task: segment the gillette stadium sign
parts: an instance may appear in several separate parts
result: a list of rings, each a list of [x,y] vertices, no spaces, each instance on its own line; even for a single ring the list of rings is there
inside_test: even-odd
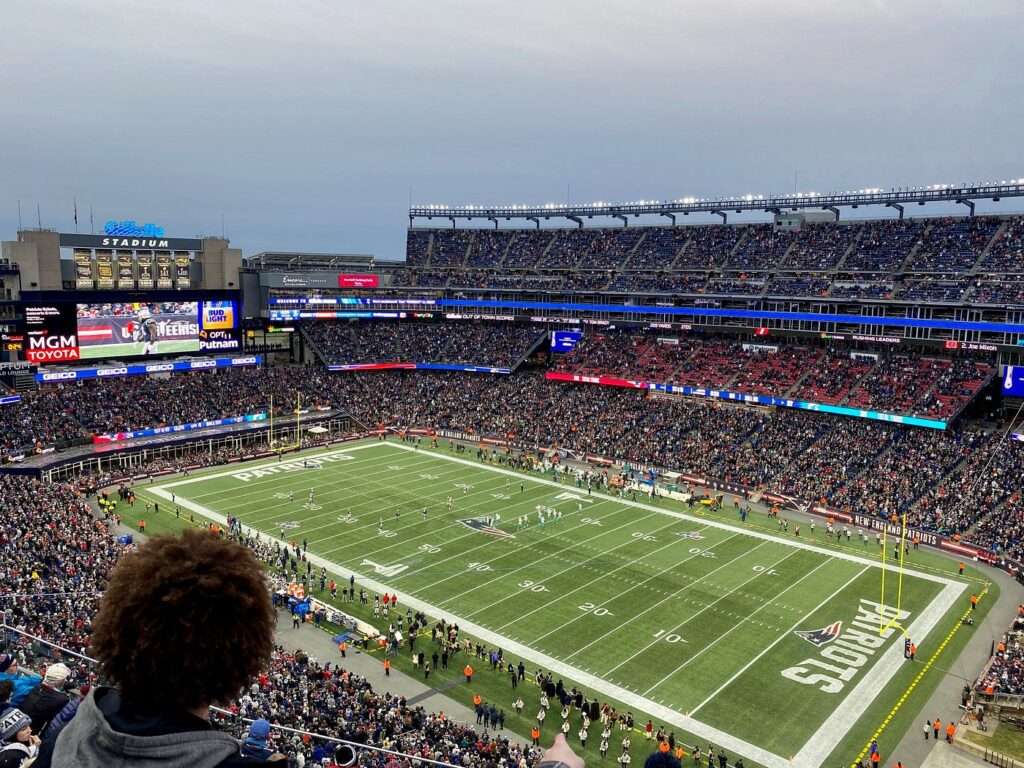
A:
[[[165,234],[164,228],[151,223],[140,225],[133,220],[115,221],[117,220],[109,220],[104,225],[104,233],[108,235],[115,235],[136,237],[163,238]]]

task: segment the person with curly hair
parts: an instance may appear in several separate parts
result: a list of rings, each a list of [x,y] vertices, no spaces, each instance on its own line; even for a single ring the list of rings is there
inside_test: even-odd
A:
[[[43,745],[36,765],[41,768],[102,768],[113,765],[129,765],[145,768],[227,768],[273,764],[285,757],[275,753],[266,761],[243,756],[239,741],[209,724],[210,705],[229,703],[266,665],[272,651],[275,617],[262,567],[249,549],[201,530],[186,530],[179,536],[158,536],[122,558],[114,569],[94,623],[91,650],[98,659],[103,676],[118,687],[94,687],[56,739]]]

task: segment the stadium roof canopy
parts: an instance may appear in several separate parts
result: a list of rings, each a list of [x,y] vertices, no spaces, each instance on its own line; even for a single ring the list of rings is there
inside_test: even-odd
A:
[[[371,267],[375,260],[374,256],[366,254],[279,252],[269,251],[255,254],[245,258],[245,266],[262,270],[271,269],[325,269]]]
[[[666,201],[646,200],[618,203],[595,202],[586,204],[505,205],[501,206],[469,205],[458,206],[438,205],[424,205],[409,207],[410,225],[417,219],[449,218],[453,227],[456,219],[485,219],[497,225],[499,219],[523,219],[533,221],[540,227],[540,219],[565,218],[583,227],[582,219],[596,216],[618,218],[628,225],[628,216],[654,215],[667,217],[675,224],[676,214],[707,213],[719,215],[726,223],[728,214],[754,211],[779,214],[786,210],[795,211],[814,209],[832,211],[838,221],[840,208],[879,205],[897,209],[902,219],[905,205],[936,203],[953,203],[965,205],[972,216],[974,212],[974,201],[986,199],[997,201],[1004,197],[1024,197],[1024,178],[1006,181],[956,185],[942,184],[919,187],[892,188],[888,191],[878,188],[823,194],[813,192],[768,196],[751,194],[719,199],[689,197]]]

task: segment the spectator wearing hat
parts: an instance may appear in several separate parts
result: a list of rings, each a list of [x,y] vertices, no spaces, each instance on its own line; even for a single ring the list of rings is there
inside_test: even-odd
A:
[[[250,725],[248,734],[242,743],[242,755],[266,761],[273,753],[268,744],[270,725],[268,721],[262,718],[256,720]]]
[[[34,673],[20,671],[16,658],[10,654],[2,654],[0,658],[0,680],[7,680],[11,682],[13,687],[9,700],[10,705],[17,706],[25,699],[28,694],[40,684],[41,678]]]
[[[118,687],[93,687],[70,722],[53,741],[44,742],[34,768],[97,768],[129,764],[135,768],[238,768],[277,764],[284,756],[272,755],[267,761],[242,755],[242,742],[228,734],[214,729],[209,722],[211,704],[228,703],[266,666],[272,650],[275,618],[262,568],[250,549],[202,530],[185,530],[180,536],[158,536],[121,558],[113,570],[93,625],[91,647],[100,664],[102,675]]]
[[[18,709],[14,708],[9,710],[0,720],[0,768],[19,768],[29,759],[35,757],[38,751],[40,739],[32,733],[30,716]]]
[[[32,732],[41,733],[54,717],[63,710],[70,700],[68,696],[60,690],[63,686],[70,674],[70,669],[64,664],[59,662],[49,666],[46,671],[41,683],[28,694],[18,707],[32,719]]]

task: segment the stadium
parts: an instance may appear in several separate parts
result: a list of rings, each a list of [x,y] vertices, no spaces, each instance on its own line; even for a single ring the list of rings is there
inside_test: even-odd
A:
[[[316,251],[300,233],[241,235],[171,236],[151,219],[105,218],[79,233],[79,202],[58,228],[18,220],[0,243],[0,766],[326,766],[334,768],[595,768],[802,768],[1015,765],[1024,752],[1024,177],[969,182],[629,201],[498,204],[500,186],[471,204],[409,203],[385,225],[405,248],[373,255],[345,240]]]

